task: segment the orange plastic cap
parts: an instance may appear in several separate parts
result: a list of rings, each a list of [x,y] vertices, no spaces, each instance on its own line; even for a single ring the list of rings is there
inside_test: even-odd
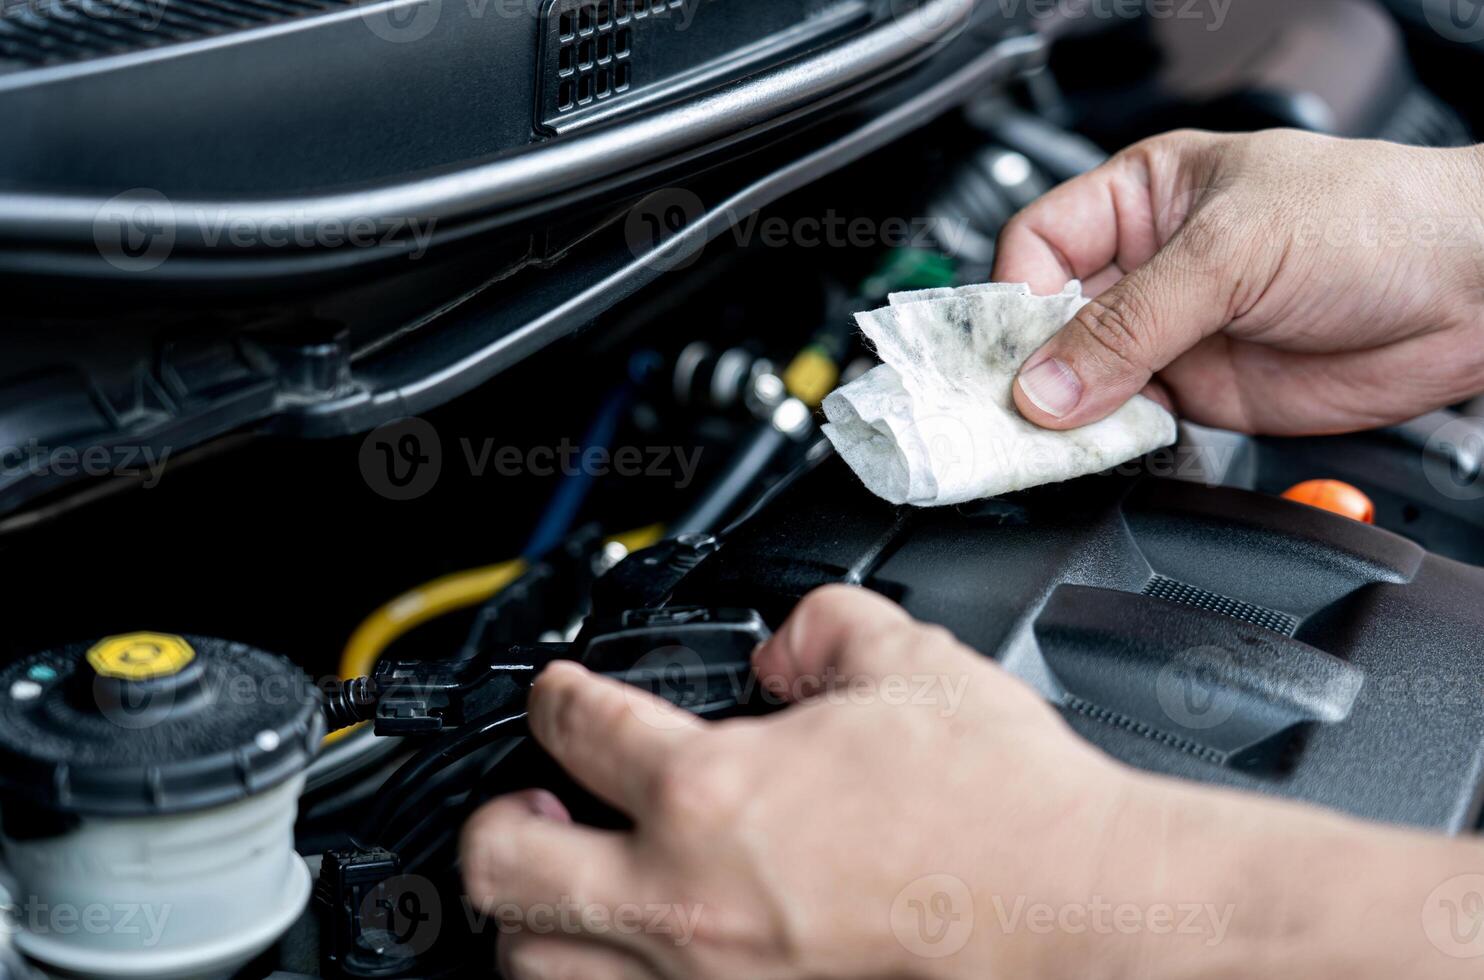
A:
[[[1374,523],[1375,511],[1374,504],[1366,494],[1353,485],[1335,479],[1313,479],[1296,484],[1281,494],[1284,498],[1305,504],[1369,524]]]

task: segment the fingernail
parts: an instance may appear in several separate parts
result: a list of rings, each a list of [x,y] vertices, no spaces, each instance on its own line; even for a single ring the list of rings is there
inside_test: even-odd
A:
[[[534,815],[561,822],[570,822],[570,817],[565,807],[556,796],[547,790],[535,789],[525,795],[523,801],[530,812]]]
[[[1073,370],[1058,358],[1048,358],[1021,372],[1018,379],[1019,387],[1028,400],[1040,410],[1056,418],[1062,418],[1076,407],[1082,392],[1082,384]]]

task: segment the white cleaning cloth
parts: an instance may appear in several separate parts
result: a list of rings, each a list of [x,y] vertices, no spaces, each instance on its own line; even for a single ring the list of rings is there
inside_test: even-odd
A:
[[[1177,427],[1169,411],[1138,395],[1105,419],[1073,430],[1046,430],[1022,418],[1012,401],[1012,385],[1021,365],[1086,303],[1076,280],[1054,296],[1034,296],[1027,284],[989,284],[891,294],[888,307],[855,315],[858,324],[884,363],[830,394],[822,404],[829,422],[822,428],[837,450],[870,490],[892,503],[931,506],[953,504],[1098,472],[1174,442]]]

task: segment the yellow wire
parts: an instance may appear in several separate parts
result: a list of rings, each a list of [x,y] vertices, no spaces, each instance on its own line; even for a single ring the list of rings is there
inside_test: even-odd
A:
[[[340,677],[347,679],[369,675],[383,652],[400,637],[432,619],[487,601],[525,573],[527,562],[518,558],[487,566],[451,573],[408,590],[375,610],[359,625],[348,640],[340,661]],[[622,545],[630,552],[650,546],[663,534],[662,525],[655,524],[625,532],[607,539]],[[336,741],[362,726],[358,725],[327,734],[326,743]]]
[[[644,549],[658,542],[664,534],[664,525],[656,523],[620,533],[607,539],[607,543],[616,543],[622,545],[628,553]]]

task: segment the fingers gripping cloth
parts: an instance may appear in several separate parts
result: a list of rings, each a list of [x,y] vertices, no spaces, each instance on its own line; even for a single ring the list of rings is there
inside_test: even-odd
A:
[[[825,398],[825,435],[870,491],[893,503],[929,506],[954,504],[1098,472],[1174,442],[1177,427],[1169,411],[1139,395],[1102,420],[1064,432],[1044,429],[1024,419],[1013,404],[1012,388],[1020,366],[1086,303],[1076,280],[1054,296],[1036,296],[1026,284],[985,284],[891,294],[888,307],[856,315],[857,323],[884,363]]]

